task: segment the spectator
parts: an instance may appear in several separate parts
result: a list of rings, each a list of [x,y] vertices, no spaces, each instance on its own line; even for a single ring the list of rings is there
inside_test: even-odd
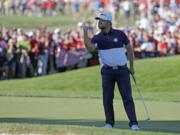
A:
[[[55,69],[56,71],[55,60],[55,50],[57,45],[58,45],[56,41],[55,41],[53,37],[53,33],[49,33],[48,38],[49,53],[48,68],[48,73],[53,74],[51,73],[56,73],[56,72]],[[57,33],[57,37],[56,38],[58,38],[58,35],[59,37],[61,31],[59,30],[61,29],[56,29],[55,32],[56,35]]]
[[[29,32],[29,36],[28,34],[29,38],[29,41],[31,46],[31,50],[29,51],[29,55],[31,63],[30,69],[31,73],[30,71],[31,75],[29,76],[37,76],[38,70],[38,57],[39,49],[38,42],[36,38],[36,34],[32,32]]]
[[[8,78],[10,79],[15,77],[16,69],[16,57],[15,59],[16,55],[15,56],[16,48],[16,42],[17,42],[15,38],[11,38],[8,43],[7,54],[7,59],[8,73]]]
[[[48,0],[47,5],[47,15],[49,16],[53,16],[53,12],[55,8],[55,4],[54,0]]]
[[[154,44],[150,39],[149,35],[146,33],[144,33],[143,36],[143,40],[144,40],[142,44],[141,45],[141,57],[143,58],[154,57],[155,55],[155,45]]]
[[[126,0],[122,3],[123,5],[122,4],[123,8],[124,14],[126,20],[129,20],[131,12],[132,5],[131,4],[130,0]]]
[[[64,0],[58,0],[57,6],[59,11],[63,14],[65,14],[65,10],[66,6],[65,8],[66,5]]]
[[[91,6],[92,12],[98,12],[102,7],[102,3],[100,1],[96,0],[95,0],[92,2],[92,6],[91,4],[92,8]]]
[[[26,43],[25,43],[24,39],[25,33],[23,29],[19,28],[13,28],[12,30],[5,28],[2,24],[2,31],[0,35],[1,57],[5,57],[0,60],[4,61],[3,67],[5,66],[8,70],[8,74],[9,78],[20,77],[36,76],[41,75],[45,75],[48,73],[52,73],[64,71],[68,69],[72,69],[87,66],[87,62],[90,65],[96,65],[94,63],[99,63],[98,58],[97,51],[88,54],[84,47],[84,43],[82,39],[82,29],[85,25],[88,29],[88,34],[91,39],[94,32],[94,28],[91,22],[87,21],[78,23],[76,30],[68,29],[63,33],[60,28],[55,29],[53,33],[49,32],[46,26],[42,26],[35,32],[30,32],[26,38]],[[173,9],[167,6],[160,9],[159,4],[153,4],[152,12],[150,13],[152,17],[147,16],[147,5],[143,4],[135,8],[141,10],[137,11],[140,13],[141,19],[137,21],[137,25],[131,27],[121,28],[126,33],[129,38],[135,53],[136,58],[142,58],[160,56],[167,56],[171,55],[180,54],[180,29],[179,8]],[[24,11],[25,15],[29,15],[32,9],[31,6],[42,6],[43,2],[49,2],[49,0],[38,1],[34,0],[27,1],[25,0],[8,1],[10,6],[14,6],[17,14],[20,12],[20,9],[23,2],[25,3],[25,7]],[[5,14],[4,2],[8,2],[6,0],[2,0],[0,3],[0,13],[3,9]],[[29,44],[30,49],[21,50],[22,44]],[[66,2],[66,4],[71,3],[70,1],[59,0],[57,1],[53,1],[54,3],[58,2],[62,4]],[[26,57],[21,57],[24,51],[27,53]],[[47,15],[47,6],[46,4],[45,14]],[[11,10],[9,6],[8,13],[11,13],[12,8]],[[4,69],[3,74],[7,76],[7,71],[6,73]],[[52,10],[54,15],[55,10],[55,6]],[[87,61],[90,58],[95,61]],[[20,73],[21,67],[23,69]],[[37,2],[34,5],[33,2]],[[22,60],[25,62],[22,64]],[[179,7],[179,3],[177,6]],[[72,5],[70,5],[72,9]]]
[[[76,14],[77,13],[80,11],[80,3],[77,1],[76,0],[73,4],[73,10]]]
[[[17,74],[18,78],[24,78],[27,76],[26,72],[27,74],[27,69],[30,65],[30,59],[28,53],[30,51],[31,47],[30,42],[29,44],[28,36],[24,34],[23,33],[22,40],[20,41],[18,41],[16,45],[17,49],[16,51],[17,55]]]
[[[178,38],[177,41],[177,45],[175,49],[176,54],[180,54],[180,38]]]
[[[3,79],[5,79],[7,75],[7,64],[6,53],[7,49],[6,51],[7,47],[6,44],[2,36],[2,34],[0,31],[0,80]]]
[[[166,43],[165,36],[163,35],[161,35],[160,40],[158,44],[158,52],[159,56],[167,56],[168,46],[167,41]]]
[[[46,75],[47,73],[47,68],[48,60],[49,50],[48,41],[48,37],[46,36],[41,36],[38,42],[39,49],[38,58],[38,74],[41,75]]]
[[[42,0],[41,7],[41,11],[44,17],[46,14],[47,10],[48,0]]]
[[[7,61],[5,56],[4,53],[3,49],[0,47],[0,81],[2,79],[6,79],[7,75],[7,71],[8,73],[7,69],[7,65],[6,61]]]

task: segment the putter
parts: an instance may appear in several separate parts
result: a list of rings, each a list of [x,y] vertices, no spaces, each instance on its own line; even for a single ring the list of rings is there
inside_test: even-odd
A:
[[[144,99],[138,86],[136,80],[135,76],[130,72],[132,71],[129,71],[133,79],[137,90],[140,98],[141,98],[144,108],[146,112],[147,118],[144,120],[149,121],[150,120],[150,116],[146,105],[144,101]]]

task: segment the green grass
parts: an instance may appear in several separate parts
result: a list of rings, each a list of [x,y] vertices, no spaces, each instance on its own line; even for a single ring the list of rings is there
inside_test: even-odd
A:
[[[114,129],[107,130],[100,127],[104,125],[104,115],[101,94],[101,85],[100,66],[97,66],[58,74],[21,80],[9,80],[0,82],[0,133],[10,133],[15,134],[32,133],[54,135],[174,135],[180,135],[180,108],[180,86],[179,84],[180,76],[179,72],[180,66],[179,60],[180,56],[174,56],[172,57],[138,60],[135,61],[136,77],[138,83],[146,100],[145,103],[147,105],[151,119],[150,121],[144,121],[147,117],[141,100],[139,100],[138,95],[133,84],[133,90],[135,101],[137,117],[139,121],[140,131],[134,132],[129,130],[127,118],[119,95],[116,88],[116,97],[114,101],[116,124]]]
[[[93,67],[83,69],[71,71],[69,72],[52,75],[21,80],[16,80],[0,81],[0,96],[28,96],[51,97],[77,97],[81,98],[85,97],[92,98],[101,98],[101,85],[100,66]],[[180,87],[179,83],[180,77],[179,70],[180,72],[180,64],[179,62],[180,56],[172,56],[174,57],[158,58],[152,59],[136,60],[135,63],[136,74],[135,74],[139,87],[143,93],[145,99],[150,100],[155,100],[176,101],[180,101],[179,97],[180,95]],[[138,99],[138,94],[136,93],[136,89],[134,84],[132,80],[131,79],[135,98]]]
[[[104,123],[104,114],[101,99],[79,99],[73,98],[69,99],[65,98],[43,98],[21,97],[1,97],[0,100],[1,111],[0,112],[0,132],[19,133],[37,133],[66,135],[66,134],[70,133],[86,135],[113,135],[118,134],[129,135],[133,134],[144,135],[151,135],[160,134],[164,135],[169,134],[175,134],[180,133],[180,130],[178,126],[180,123],[180,105],[179,103],[167,102],[158,102],[150,101],[146,102],[151,116],[151,121],[143,121],[146,117],[142,104],[139,100],[135,102],[137,115],[141,129],[141,131],[137,132],[133,132],[129,130],[127,118],[123,108],[122,102],[118,100],[114,101],[116,120],[116,124],[114,130],[107,130],[100,128]],[[173,109],[176,108],[176,110]]]
[[[25,125],[19,124],[8,124],[6,125],[1,125],[4,129],[6,132],[10,133],[14,133],[18,134],[23,133],[21,134],[28,133],[26,134],[31,133],[50,135],[178,135],[180,134],[168,133],[154,132],[136,131],[132,131],[121,129],[105,129],[93,127],[72,126],[51,125],[29,124],[23,124]],[[21,131],[18,130],[20,129]]]
[[[80,21],[76,18],[67,16],[47,17],[34,17],[18,16],[10,16],[0,15],[0,20],[1,20],[0,24],[2,24],[6,27],[11,28],[15,27],[17,28],[21,27],[19,28],[37,28],[42,25],[45,25],[49,27],[50,26],[63,26],[74,25],[78,23],[76,22]]]
[[[10,28],[16,27],[17,28],[24,28],[28,29],[37,28],[42,25],[45,25],[49,27],[65,27],[67,30],[67,28],[76,26],[78,22],[82,22],[83,21],[88,20],[92,22],[94,22],[94,15],[93,15],[88,12],[83,12],[79,14],[81,15],[59,15],[55,17],[30,17],[19,15],[12,16],[0,15],[0,24],[3,24],[5,27]],[[126,21],[122,15],[120,14],[119,14],[117,22],[117,26],[131,26],[135,24],[135,20],[131,17],[129,21]]]

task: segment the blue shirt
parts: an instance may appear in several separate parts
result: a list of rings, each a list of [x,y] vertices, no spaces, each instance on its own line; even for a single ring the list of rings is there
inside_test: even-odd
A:
[[[109,33],[107,34],[105,34],[101,32],[96,35],[92,38],[92,42],[98,49],[100,58],[103,65],[114,66],[121,66],[127,64],[127,58],[125,52],[125,45],[127,45],[129,44],[129,40],[123,31],[114,29],[111,29]]]

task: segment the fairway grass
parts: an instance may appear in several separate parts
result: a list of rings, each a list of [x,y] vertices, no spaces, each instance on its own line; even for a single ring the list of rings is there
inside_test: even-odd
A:
[[[92,13],[88,12],[89,13],[83,12],[79,15],[59,15],[51,17],[46,16],[40,17],[31,17],[20,15],[10,16],[12,15],[6,16],[8,15],[0,15],[0,24],[3,24],[5,27],[10,28],[14,28],[14,27],[18,28],[33,29],[37,28],[42,25],[46,25],[46,26],[55,28],[56,27],[61,27],[64,31],[63,27],[65,27],[67,29],[76,27],[78,22],[91,21],[93,24],[95,21],[94,16]],[[117,26],[119,27],[123,27],[132,26],[135,24],[135,21],[131,15],[131,17],[129,21],[128,21],[124,18],[122,14],[119,14],[117,22]]]
[[[4,130],[2,131],[5,131],[9,133],[13,133],[12,135],[28,134],[32,134],[47,135],[180,135],[177,133],[167,133],[148,131],[132,131],[125,129],[116,129],[118,128],[110,129],[105,129],[97,127],[93,127],[77,126],[68,126],[58,125],[36,124],[4,124],[0,124],[0,125]]]
[[[0,22],[1,25],[2,23],[5,27],[12,28],[21,28],[32,29],[37,28],[43,25],[45,25],[49,27],[60,26],[58,27],[64,26],[62,27],[66,26],[66,27],[74,25],[76,26],[76,24],[80,21],[76,18],[68,16],[65,16],[61,15],[63,16],[51,17],[35,17],[19,16],[10,16],[0,15],[1,24]]]
[[[100,66],[96,66],[94,67],[86,68],[58,74],[41,77],[37,77],[28,79],[20,79],[14,80],[0,81],[0,96],[9,96],[42,97],[63,97],[68,98],[66,97],[73,98],[71,97],[78,98],[101,98],[101,92],[102,90],[101,85]],[[135,75],[138,85],[142,92],[146,100],[153,100],[172,101],[179,102],[180,100],[180,61],[179,63],[180,56],[172,56],[174,57],[157,58],[151,59],[135,60],[135,69],[136,73]],[[135,99],[140,99],[133,81],[132,82],[132,86],[133,92]],[[116,92],[118,91],[116,88]]]
[[[180,135],[180,86],[179,82],[180,78],[180,64],[179,62],[180,56],[169,57],[152,59],[136,60],[135,63],[136,79],[145,100],[151,119],[150,121],[144,121],[147,117],[144,107],[138,93],[132,80],[133,98],[134,96],[135,101],[137,117],[139,121],[140,131],[131,131],[128,126],[127,116],[126,115],[117,88],[115,91],[115,98],[114,103],[116,124],[114,129],[105,129],[101,128],[104,124],[104,114],[102,100],[101,78],[100,73],[100,66],[91,67],[53,75],[49,75],[42,77],[38,77],[27,79],[22,79],[0,81],[0,133],[6,133],[19,135],[20,134],[32,134],[30,133],[46,135],[176,135]]]
[[[102,129],[104,122],[104,116],[101,99],[93,99],[57,98],[42,98],[20,97],[1,97],[0,100],[1,111],[0,112],[0,132],[13,133],[32,133],[55,134],[61,134],[65,135],[69,132],[78,134],[89,135],[93,134],[94,135],[104,134],[111,133],[108,135],[113,135],[116,133],[125,135],[132,134],[147,135],[159,133],[166,134],[176,134],[180,133],[180,128],[177,126],[180,125],[180,104],[172,102],[161,102],[147,101],[146,103],[150,112],[151,117],[151,121],[143,121],[147,118],[143,107],[141,101],[135,101],[136,107],[137,116],[139,120],[139,126],[141,127],[141,131],[137,132],[133,132],[129,130],[127,118],[122,104],[119,100],[115,100],[114,104],[115,108],[116,124],[115,129],[111,130]]]

